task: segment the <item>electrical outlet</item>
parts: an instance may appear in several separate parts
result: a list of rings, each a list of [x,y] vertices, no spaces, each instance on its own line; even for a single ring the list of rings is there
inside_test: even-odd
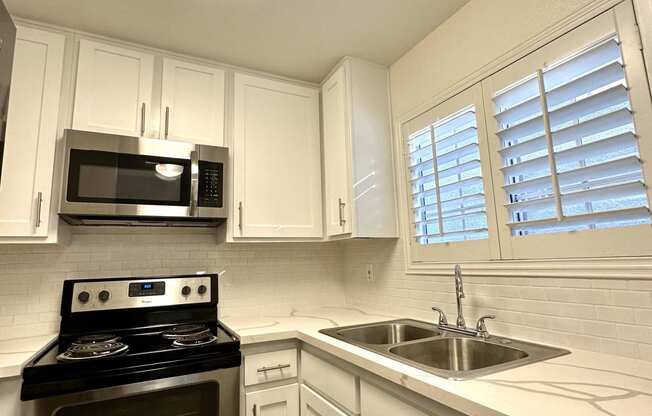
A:
[[[375,278],[373,270],[373,264],[369,263],[367,263],[366,266],[366,278],[368,282],[372,282],[375,281]]]

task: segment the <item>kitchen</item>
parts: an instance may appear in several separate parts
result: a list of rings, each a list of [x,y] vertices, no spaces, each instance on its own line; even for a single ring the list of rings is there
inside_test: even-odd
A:
[[[3,0],[13,23],[3,23],[0,68],[2,114],[0,203],[0,407],[3,415],[351,415],[648,415],[652,404],[652,257],[648,155],[652,156],[652,101],[649,81],[652,64],[652,4],[646,0],[500,1],[484,0],[209,2]]]

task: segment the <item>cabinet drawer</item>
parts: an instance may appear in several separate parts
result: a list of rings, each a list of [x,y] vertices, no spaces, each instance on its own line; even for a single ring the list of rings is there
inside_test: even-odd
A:
[[[305,351],[301,351],[302,378],[305,382],[350,411],[356,414],[360,412],[359,389],[356,376],[329,363]]]
[[[289,349],[276,351],[265,353],[246,355],[244,359],[245,375],[245,386],[296,377],[297,375],[297,350],[293,348]]]
[[[301,395],[300,400],[301,416],[347,416],[346,414],[308,387],[302,384],[301,387]]]

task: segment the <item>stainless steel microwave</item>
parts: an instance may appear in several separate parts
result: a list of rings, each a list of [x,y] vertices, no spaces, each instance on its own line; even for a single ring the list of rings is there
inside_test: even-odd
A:
[[[64,169],[59,215],[67,222],[74,225],[204,226],[216,226],[226,220],[225,179],[228,152],[226,148],[163,140],[131,137],[72,130],[67,130],[64,139],[65,146]]]

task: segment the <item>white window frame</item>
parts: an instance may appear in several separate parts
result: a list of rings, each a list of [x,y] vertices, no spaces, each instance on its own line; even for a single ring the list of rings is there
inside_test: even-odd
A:
[[[406,231],[408,235],[412,261],[420,262],[449,261],[471,261],[500,258],[499,247],[491,173],[490,159],[481,86],[477,84],[411,120],[403,125],[402,143],[404,151],[406,169],[404,174],[408,199],[407,206],[410,226]],[[421,244],[417,243],[414,231],[414,214],[411,204],[412,196],[410,191],[409,158],[408,141],[411,134],[424,129],[470,106],[475,106],[476,126],[485,200],[488,231],[489,236],[487,239],[456,242]]]

